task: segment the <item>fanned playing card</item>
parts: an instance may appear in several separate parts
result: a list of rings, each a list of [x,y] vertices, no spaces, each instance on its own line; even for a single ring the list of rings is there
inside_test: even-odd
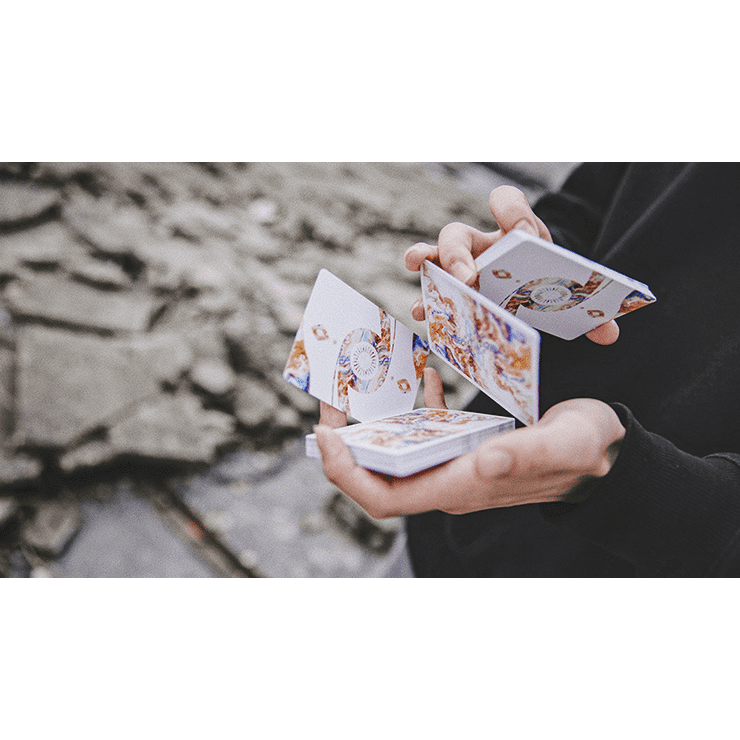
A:
[[[539,392],[539,357],[540,337],[537,331],[490,300],[429,261],[422,264],[422,287],[430,349],[510,413],[525,424],[533,424],[538,420]]]
[[[374,420],[408,411],[413,408],[419,384],[428,355],[428,344],[408,328],[328,271],[322,268],[314,285],[292,348],[283,376],[288,382],[361,422]]]
[[[479,272],[480,292],[495,303],[531,326],[564,339],[571,340],[612,319],[635,310],[657,300],[646,285],[543,239],[514,229],[481,254],[475,262]]]
[[[400,477],[404,477],[447,461],[473,450],[486,439],[494,435],[513,430],[515,426],[514,420],[506,417],[443,409],[420,408],[410,412],[372,422],[367,422],[337,429],[358,465],[383,473]],[[320,457],[315,435],[308,435],[306,439],[307,456]]]

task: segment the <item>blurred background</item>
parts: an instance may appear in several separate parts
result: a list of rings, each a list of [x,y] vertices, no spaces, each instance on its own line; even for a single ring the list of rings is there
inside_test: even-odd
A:
[[[424,327],[410,318],[409,306],[419,294],[418,276],[403,269],[403,251],[418,241],[435,242],[442,226],[459,220],[489,231],[494,225],[486,203],[490,190],[503,183],[519,186],[532,201],[565,179],[576,163],[125,163],[0,163],[0,576],[16,577],[409,577],[401,521],[373,521],[325,480],[319,462],[305,457],[303,439],[318,418],[318,402],[284,382],[281,374],[317,273],[325,267],[421,335]],[[450,407],[461,407],[472,397],[473,387],[432,357],[443,378]]]

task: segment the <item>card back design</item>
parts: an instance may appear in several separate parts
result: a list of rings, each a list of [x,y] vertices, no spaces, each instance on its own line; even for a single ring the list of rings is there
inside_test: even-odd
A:
[[[288,382],[360,421],[369,421],[404,412],[412,409],[428,354],[428,345],[424,340],[327,270],[321,270],[314,286],[283,374]]]
[[[502,308],[427,260],[422,267],[422,285],[427,327],[431,350],[509,412],[525,424],[533,424],[538,420],[539,392],[539,352],[540,338],[538,332]]]
[[[531,326],[564,339],[573,339],[612,319],[624,315],[656,300],[647,286],[617,272],[540,238],[519,230],[515,230],[507,234],[477,258],[480,292]]]

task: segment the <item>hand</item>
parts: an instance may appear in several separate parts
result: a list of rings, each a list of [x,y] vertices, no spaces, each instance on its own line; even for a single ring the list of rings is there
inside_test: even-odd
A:
[[[315,428],[324,470],[329,480],[367,511],[370,516],[378,519],[436,510],[457,514],[528,503],[576,500],[585,483],[607,474],[617,456],[625,431],[615,412],[608,405],[593,399],[575,399],[560,403],[550,409],[537,424],[490,438],[474,451],[451,461],[405,478],[396,478],[373,472],[357,466],[341,437],[332,431],[330,424],[341,425],[341,411],[326,416],[322,408],[322,423]],[[425,406],[444,407],[441,380],[434,369],[427,368],[424,378]]]
[[[461,223],[453,223],[444,227],[440,233],[437,246],[419,243],[409,248],[405,254],[405,266],[412,271],[419,271],[422,263],[426,259],[436,262],[444,269],[471,287],[475,284],[477,277],[474,261],[477,257],[511,230],[519,229],[552,242],[552,238],[545,224],[532,211],[524,194],[513,186],[501,186],[492,191],[489,198],[490,210],[499,227],[497,231],[485,233]],[[587,333],[586,337],[599,344],[613,344],[619,336],[619,326],[612,320]],[[424,311],[421,298],[412,305],[412,317],[418,321],[424,320]]]

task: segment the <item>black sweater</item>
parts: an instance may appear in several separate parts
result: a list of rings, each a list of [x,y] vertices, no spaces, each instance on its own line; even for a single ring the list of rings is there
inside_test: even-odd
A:
[[[648,284],[659,301],[620,319],[621,336],[613,346],[599,346],[582,337],[570,343],[542,334],[540,412],[567,398],[592,397],[612,404],[627,430],[622,449],[610,473],[598,482],[583,503],[528,505],[455,516],[434,512],[407,518],[407,528],[414,572],[420,576],[740,576],[740,334],[735,300],[740,282],[738,216],[740,212],[740,165],[736,164],[586,164],[574,171],[559,193],[544,196],[534,209],[550,229],[555,242]],[[506,413],[481,393],[469,408],[489,413]]]

